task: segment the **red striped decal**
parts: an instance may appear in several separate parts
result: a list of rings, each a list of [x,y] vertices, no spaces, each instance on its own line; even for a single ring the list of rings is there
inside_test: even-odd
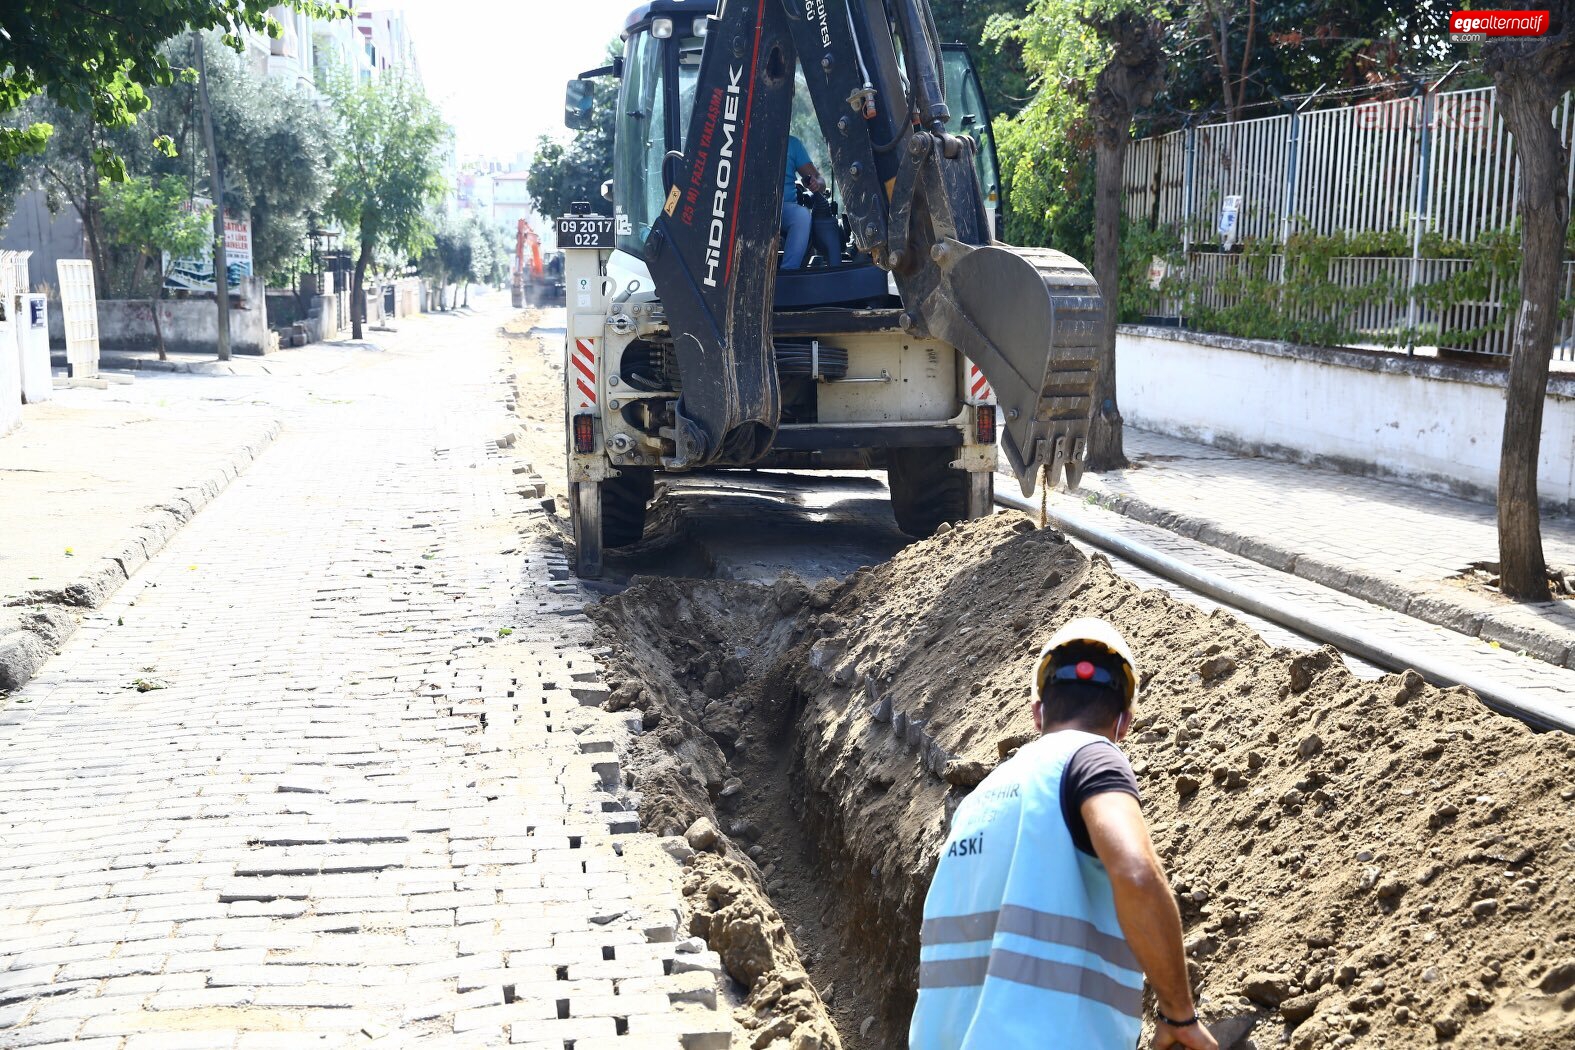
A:
[[[993,392],[979,367],[970,361],[969,368],[970,393],[972,397],[982,402],[988,401],[993,398]]]
[[[584,378],[575,377],[576,384],[582,395],[579,408],[595,408],[597,403],[595,388],[596,376],[596,352],[594,339],[575,339],[574,351],[571,356],[574,365]]]

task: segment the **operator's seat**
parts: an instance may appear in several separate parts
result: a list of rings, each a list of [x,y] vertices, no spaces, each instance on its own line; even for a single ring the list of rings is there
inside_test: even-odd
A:
[[[821,267],[777,272],[774,306],[778,309],[800,309],[830,306],[880,306],[889,293],[888,274],[872,262],[864,260],[833,267]]]

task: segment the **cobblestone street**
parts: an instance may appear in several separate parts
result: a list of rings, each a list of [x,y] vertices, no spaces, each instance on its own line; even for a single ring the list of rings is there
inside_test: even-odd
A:
[[[519,527],[538,507],[515,490],[523,460],[492,441],[509,430],[498,314],[410,319],[371,363],[314,381],[181,377],[280,403],[285,427],[271,448],[98,611],[29,685],[0,707],[0,1048],[51,1045],[136,1048],[378,1046],[727,1046],[729,1023],[715,1009],[717,959],[676,930],[679,868],[626,810],[614,717],[581,704],[601,699],[580,592],[560,555]]]

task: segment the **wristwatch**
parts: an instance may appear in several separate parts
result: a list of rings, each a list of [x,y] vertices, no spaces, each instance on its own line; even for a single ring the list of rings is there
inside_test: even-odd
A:
[[[1195,1012],[1191,1017],[1183,1020],[1173,1019],[1167,1016],[1156,1006],[1155,1013],[1158,1020],[1168,1026],[1178,1028],[1193,1026],[1199,1023],[1199,1018]]]

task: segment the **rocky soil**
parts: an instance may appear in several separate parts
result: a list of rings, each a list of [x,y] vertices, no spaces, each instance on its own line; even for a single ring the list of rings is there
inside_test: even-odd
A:
[[[648,829],[685,833],[692,932],[707,938],[750,997],[738,1013],[755,1047],[904,1046],[915,981],[920,908],[947,820],[960,798],[1033,733],[1025,681],[1042,638],[1070,616],[1105,615],[1128,635],[1144,667],[1138,723],[1127,745],[1185,922],[1188,953],[1204,1011],[1227,1046],[1314,1048],[1355,1045],[1549,1048],[1575,1046],[1575,742],[1493,714],[1465,690],[1436,690],[1413,673],[1368,683],[1351,677],[1334,654],[1276,651],[1226,613],[1205,614],[1117,577],[1102,558],[1086,559],[1057,533],[1004,514],[910,546],[889,562],[812,590],[790,579],[772,586],[646,578],[591,611],[612,651],[613,707],[641,709],[646,730],[630,756]]]

